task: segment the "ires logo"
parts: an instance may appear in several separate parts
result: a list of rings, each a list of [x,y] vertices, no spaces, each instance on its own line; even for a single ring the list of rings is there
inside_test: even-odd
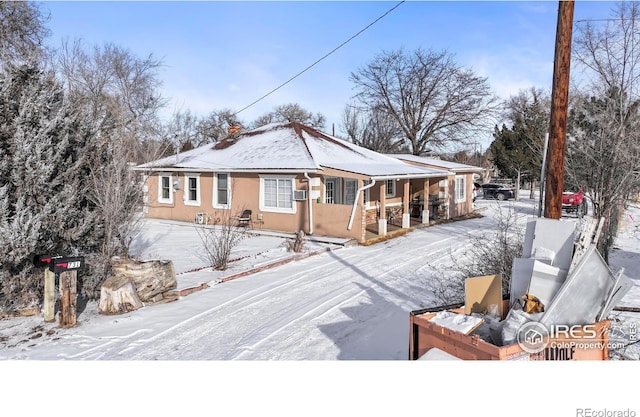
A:
[[[546,326],[538,322],[527,322],[520,327],[517,332],[516,339],[521,348],[526,352],[532,354],[538,353],[548,348],[556,349],[563,339],[571,340],[571,343],[561,343],[564,345],[572,345],[565,347],[574,348],[577,343],[575,339],[584,340],[593,343],[600,341],[596,325],[552,325]],[[568,359],[574,355],[565,355],[549,354],[550,359],[561,357]],[[549,347],[549,342],[553,345]],[[570,350],[572,353],[575,349]]]

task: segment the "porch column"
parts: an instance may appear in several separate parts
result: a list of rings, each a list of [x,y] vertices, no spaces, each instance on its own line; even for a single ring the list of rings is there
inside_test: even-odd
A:
[[[422,220],[422,224],[428,224],[429,222],[429,196],[430,182],[429,178],[428,178],[424,180],[423,187],[423,201]]]
[[[380,217],[378,221],[378,235],[383,236],[387,234],[386,206],[386,181],[381,181],[379,190],[380,194]]]
[[[455,186],[455,176],[450,176],[448,176],[444,184],[445,206],[445,210],[444,219],[449,219],[450,217],[450,211],[453,207],[452,202],[454,198],[454,195],[451,195],[449,191],[449,185],[452,181]],[[451,177],[454,178],[451,180]]]
[[[410,215],[409,206],[410,184],[410,180],[407,178],[404,183],[403,192],[403,205],[402,224],[402,228],[410,228]]]

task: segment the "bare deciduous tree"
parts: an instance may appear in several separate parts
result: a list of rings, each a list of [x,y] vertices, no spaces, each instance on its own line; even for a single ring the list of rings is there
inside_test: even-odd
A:
[[[277,106],[274,110],[256,119],[252,124],[253,127],[259,127],[271,123],[279,123],[296,122],[313,127],[320,130],[324,129],[326,121],[325,116],[320,113],[316,113],[314,114],[304,109],[298,103],[291,103],[283,105]]]
[[[357,93],[356,97],[364,106],[382,109],[393,118],[401,130],[412,153],[416,155],[425,154],[429,149],[445,148],[453,143],[463,143],[473,139],[477,133],[493,126],[493,117],[498,107],[497,99],[492,93],[486,78],[477,76],[471,70],[462,68],[455,63],[451,54],[445,51],[441,52],[426,51],[418,49],[409,53],[402,50],[382,53],[376,57],[366,66],[351,74],[350,78],[355,84]]]
[[[86,295],[97,296],[100,283],[108,274],[110,260],[114,255],[127,256],[129,242],[138,230],[143,192],[143,182],[139,173],[131,171],[131,165],[156,159],[160,155],[143,153],[155,148],[147,145],[160,137],[158,113],[164,102],[159,93],[158,71],[162,63],[151,56],[139,59],[127,50],[111,44],[87,49],[79,40],[72,44],[64,42],[59,52],[57,63],[65,83],[68,96],[75,107],[83,109],[90,115],[88,128],[93,132],[90,152],[84,157],[90,158],[89,189],[89,198],[95,205],[103,226],[103,239],[95,273],[82,287]]]
[[[228,136],[228,128],[231,126],[245,126],[245,122],[238,119],[233,110],[227,109],[221,109],[223,110],[214,111],[199,120],[196,128],[198,133],[198,137],[201,141],[195,146],[199,146],[218,141]]]
[[[43,51],[43,47],[42,42],[51,32],[45,27],[48,17],[43,14],[36,3],[24,1],[0,1],[0,69],[4,68],[7,63],[19,63],[28,61],[39,57]]]
[[[386,153],[403,153],[409,151],[402,136],[402,133],[394,119],[387,113],[381,109],[373,108],[366,108],[361,110],[354,106],[346,105],[343,115],[342,129],[346,133],[347,139],[355,144],[377,152]]]
[[[585,186],[594,204],[594,216],[605,217],[606,223],[599,247],[606,260],[617,228],[617,220],[629,198],[640,190],[638,170],[640,163],[640,49],[636,47],[640,35],[640,6],[635,2],[621,2],[614,5],[612,18],[602,26],[587,22],[577,26],[573,49],[574,57],[586,81],[587,88],[579,96],[571,110],[566,172],[567,182]]]

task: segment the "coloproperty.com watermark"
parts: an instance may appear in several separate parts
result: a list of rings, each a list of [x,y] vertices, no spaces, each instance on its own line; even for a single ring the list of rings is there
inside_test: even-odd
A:
[[[524,324],[518,329],[516,338],[523,351],[531,354],[544,353],[548,360],[571,360],[577,349],[585,350],[620,349],[626,345],[622,339],[609,339],[608,335],[598,333],[609,329],[598,328],[595,324],[585,325],[546,325],[533,321]],[[635,337],[635,333],[631,336]]]
[[[583,408],[576,408],[576,417],[636,417],[636,411],[628,408],[626,409],[611,409],[603,408],[605,409]]]

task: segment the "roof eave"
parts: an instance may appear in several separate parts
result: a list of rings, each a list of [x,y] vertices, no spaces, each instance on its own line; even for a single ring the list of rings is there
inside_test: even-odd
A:
[[[167,171],[180,172],[225,172],[248,173],[314,173],[322,170],[322,168],[264,168],[248,169],[226,168],[215,169],[209,168],[185,167],[166,166],[160,167],[142,167],[138,166],[131,169],[135,171],[150,172],[163,172]]]

